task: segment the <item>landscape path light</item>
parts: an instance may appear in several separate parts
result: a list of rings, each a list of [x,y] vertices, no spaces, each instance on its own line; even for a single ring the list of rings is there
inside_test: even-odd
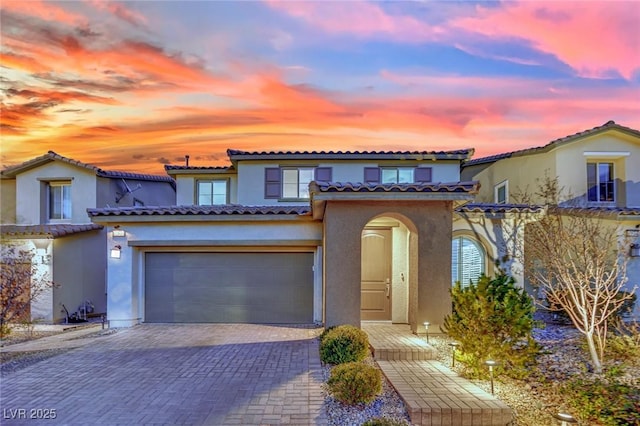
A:
[[[426,335],[426,340],[428,344],[429,342],[429,330],[430,322],[426,321],[427,322],[424,322],[425,331]]]
[[[499,364],[497,361],[489,359],[484,362],[488,366],[490,375],[491,389],[491,394],[494,395],[494,376],[493,371],[494,367],[498,365]]]
[[[456,350],[460,343],[456,341],[453,341],[449,343],[449,347],[450,345],[452,349],[452,368],[455,367],[455,362]]]
[[[577,423],[577,420],[571,415],[567,413],[563,412],[559,412],[559,413],[553,415],[554,418],[560,421],[560,425],[563,426],[567,426],[571,424]]]

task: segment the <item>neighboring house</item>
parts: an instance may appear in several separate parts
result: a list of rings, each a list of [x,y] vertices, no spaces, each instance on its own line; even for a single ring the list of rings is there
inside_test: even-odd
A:
[[[0,228],[2,245],[33,252],[32,262],[36,274],[54,282],[55,287],[38,298],[31,306],[31,318],[50,322],[61,322],[67,317],[63,305],[71,314],[87,301],[91,302],[95,313],[106,313],[106,232],[101,225],[92,223],[86,209],[115,206],[162,205],[175,203],[175,181],[168,176],[156,176],[103,170],[97,167],[67,158],[50,151],[44,155],[21,164],[4,169],[0,174],[2,214]]]
[[[421,152],[251,152],[228,150],[229,167],[166,166],[167,173],[177,181],[177,205],[158,207],[102,207],[88,210],[93,222],[107,228],[108,270],[108,318],[111,326],[130,326],[140,322],[194,322],[321,323],[327,326],[349,323],[359,326],[362,319],[385,320],[410,324],[414,331],[423,330],[422,324],[428,320],[436,330],[451,307],[449,301],[452,218],[454,208],[473,199],[479,187],[473,182],[460,182],[460,164],[469,159],[473,151]],[[124,231],[125,236],[114,236],[115,230]]]
[[[607,217],[610,225],[618,227],[621,238],[628,238],[640,245],[640,132],[610,121],[601,126],[552,141],[543,146],[476,159],[465,162],[461,173],[462,179],[479,181],[480,189],[473,204],[469,204],[458,209],[454,223],[454,247],[460,247],[458,253],[454,253],[454,280],[456,270],[466,272],[457,274],[457,278],[465,282],[476,277],[481,272],[491,273],[493,262],[505,255],[507,245],[510,253],[516,250],[524,250],[522,229],[512,240],[514,220],[523,218],[523,214],[533,221],[542,210],[533,206],[519,206],[513,204],[515,195],[524,192],[534,194],[545,175],[558,179],[559,186],[571,194],[571,198],[564,205],[568,214],[574,214],[582,209],[597,210]],[[629,257],[627,290],[640,285],[640,256]],[[506,263],[518,281],[529,287],[520,264],[513,261]],[[640,312],[640,302],[636,307],[636,317]],[[532,204],[543,202],[533,197]]]

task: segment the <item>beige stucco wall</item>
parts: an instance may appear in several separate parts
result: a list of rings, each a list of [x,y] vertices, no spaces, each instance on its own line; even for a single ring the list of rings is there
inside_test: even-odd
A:
[[[274,205],[301,204],[300,201],[283,202],[277,199],[264,199],[264,189],[265,167],[272,167],[288,166],[297,167],[332,167],[332,181],[337,182],[362,182],[364,178],[364,167],[388,166],[399,167],[412,167],[421,166],[432,167],[432,178],[434,182],[459,182],[460,161],[433,161],[429,160],[419,161],[384,160],[378,161],[331,161],[292,160],[292,161],[269,162],[255,161],[238,163],[238,203],[245,205]]]
[[[451,236],[452,204],[446,201],[327,201],[324,220],[324,256],[325,326],[345,324],[360,325],[361,232],[368,221],[378,216],[390,216],[403,221],[412,232],[411,238],[415,242],[410,246],[409,321],[413,331],[418,332],[418,325],[429,320],[433,330],[438,330],[444,317],[451,309],[449,288],[451,277],[450,259],[451,255]]]
[[[76,311],[79,305],[88,299],[95,305],[95,313],[106,313],[106,291],[105,286],[107,254],[105,243],[106,230],[98,230],[73,235],[53,240],[52,275],[56,285],[53,296],[53,321],[62,322],[66,315],[61,307],[64,303],[70,314]]]
[[[0,223],[5,224],[16,224],[16,179],[0,179]]]
[[[108,227],[106,249],[120,245],[122,249],[120,259],[107,257],[108,315],[109,324],[114,327],[128,327],[144,321],[144,258],[146,251],[216,251],[243,250],[252,251],[284,250],[286,248],[271,247],[274,241],[282,242],[286,247],[286,240],[292,243],[286,250],[314,252],[317,263],[314,268],[314,320],[321,322],[321,272],[322,268],[320,247],[308,245],[307,241],[320,243],[322,229],[320,223],[307,218],[292,218],[283,220],[243,221],[232,220],[210,221],[170,221],[176,217],[169,218],[154,218],[160,222],[144,222],[144,218],[138,222],[131,222],[134,218],[127,219],[106,223]],[[126,233],[126,237],[113,237],[111,230],[114,224],[119,224]],[[161,243],[156,247],[140,246],[141,242],[151,243],[155,241]],[[305,246],[296,246],[296,241],[305,242]]]
[[[500,160],[478,173],[474,178],[482,184],[476,202],[494,202],[494,186],[508,179],[510,195],[519,190],[534,194],[539,185],[536,179],[543,179],[546,173],[552,178],[558,177],[558,183],[575,197],[580,197],[584,202],[587,187],[586,166],[587,160],[613,161],[618,182],[617,189],[618,206],[640,206],[640,167],[635,166],[640,163],[640,140],[625,134],[614,131],[590,136],[567,143],[547,152],[513,157]],[[620,155],[586,156],[590,152],[599,152],[620,153]],[[515,202],[510,196],[509,202]]]
[[[67,178],[71,179],[72,219],[68,222],[84,224],[91,222],[85,210],[96,206],[96,178],[95,172],[59,161],[54,161],[36,168],[26,171],[17,176],[16,181],[16,223],[26,225],[46,223],[46,186],[43,180]]]
[[[176,205],[192,205],[197,204],[197,195],[196,180],[211,180],[213,179],[228,180],[229,182],[228,188],[229,192],[229,201],[232,205],[238,203],[237,198],[237,176],[234,174],[207,174],[205,173],[201,174],[176,175]]]

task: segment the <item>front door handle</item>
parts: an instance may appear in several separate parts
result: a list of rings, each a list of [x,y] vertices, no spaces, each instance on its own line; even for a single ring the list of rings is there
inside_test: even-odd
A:
[[[390,292],[390,285],[388,282],[386,285],[386,296],[388,299]]]

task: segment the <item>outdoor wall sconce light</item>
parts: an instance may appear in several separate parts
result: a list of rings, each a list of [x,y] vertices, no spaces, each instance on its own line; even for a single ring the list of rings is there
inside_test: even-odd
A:
[[[630,257],[640,257],[640,244],[631,244],[630,249]]]
[[[574,417],[567,413],[561,412],[558,413],[553,415],[554,418],[560,421],[560,425],[563,426],[568,426],[568,424],[573,423],[577,423],[577,421]]]
[[[485,361],[485,364],[488,366],[490,375],[491,389],[491,394],[494,395],[494,377],[493,370],[496,365],[500,364],[496,361],[490,359]]]
[[[452,368],[455,367],[455,361],[456,351],[457,347],[461,344],[458,342],[454,341],[449,343],[449,347],[450,345],[452,349]]]
[[[115,237],[124,237],[126,236],[126,232],[122,229],[120,229],[120,225],[115,225],[113,230],[112,232],[112,236]]]
[[[110,257],[113,258],[117,259],[121,258],[121,248],[123,248],[119,245],[115,245],[111,250],[110,253]]]
[[[426,335],[426,340],[428,344],[429,342],[429,330],[430,322],[424,322],[425,331]]]

